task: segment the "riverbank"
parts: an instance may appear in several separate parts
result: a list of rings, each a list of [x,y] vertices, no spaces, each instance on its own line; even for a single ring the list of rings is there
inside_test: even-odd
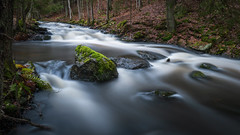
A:
[[[36,73],[34,65],[30,62],[27,63],[23,65],[19,64],[15,64],[16,66],[16,72],[11,74],[8,70],[4,76],[4,81],[6,85],[4,86],[2,91],[1,100],[2,104],[0,110],[0,135],[4,135],[6,134],[15,127],[19,124],[29,124],[41,127],[41,125],[39,125],[35,124],[30,121],[23,118],[23,112],[34,108],[31,106],[33,97],[34,97],[34,93],[43,90],[51,89],[51,86],[46,82],[40,79],[37,73]]]
[[[188,8],[180,2],[176,6],[175,11],[175,16],[177,24],[177,28],[175,33],[171,33],[167,32],[166,23],[166,14],[165,1],[156,1],[149,4],[144,3],[142,9],[133,9],[132,15],[132,19],[130,19],[130,14],[129,9],[126,8],[119,13],[112,13],[110,21],[106,24],[105,17],[105,13],[104,8],[98,12],[94,11],[95,20],[93,25],[88,25],[86,13],[84,13],[85,15],[80,21],[77,16],[76,6],[73,10],[74,17],[70,22],[68,17],[65,17],[65,13],[55,14],[42,20],[47,21],[62,22],[69,23],[84,26],[88,26],[94,29],[99,29],[103,30],[108,33],[115,34],[121,37],[125,40],[130,41],[139,41],[159,43],[164,43],[178,45],[182,47],[189,48],[206,53],[214,55],[224,56],[234,58],[240,58],[240,45],[239,24],[235,25],[228,24],[229,22],[222,23],[213,16],[205,16],[201,15],[199,9],[196,5],[200,5],[201,4],[192,3],[194,5],[191,9]],[[190,5],[191,3],[187,3]]]

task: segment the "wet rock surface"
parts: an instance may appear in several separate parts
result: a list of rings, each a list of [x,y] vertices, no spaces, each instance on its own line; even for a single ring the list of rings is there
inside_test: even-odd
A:
[[[158,60],[166,58],[166,56],[153,52],[147,51],[138,50],[140,51],[137,51],[137,52],[142,59],[143,57],[143,59],[152,61],[153,60]]]
[[[213,71],[219,71],[219,68],[216,66],[212,64],[208,63],[203,63],[199,65],[199,68]]]
[[[146,68],[150,67],[150,63],[148,61],[141,58],[137,56],[129,55],[124,55],[126,56],[111,57],[110,59],[115,62],[115,63],[117,66],[118,67],[128,69],[133,69],[131,70]]]

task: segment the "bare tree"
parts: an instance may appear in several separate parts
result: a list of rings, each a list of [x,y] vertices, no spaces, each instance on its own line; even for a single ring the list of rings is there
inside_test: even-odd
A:
[[[93,4],[93,0],[91,0],[91,13],[92,21],[92,25],[94,25],[94,17]]]
[[[142,6],[142,1],[140,0],[136,0],[136,9],[140,9]]]
[[[80,4],[80,0],[77,0],[78,13],[78,18],[80,21],[81,17],[81,13]]]
[[[138,5],[139,9],[142,8],[142,0],[138,0]]]
[[[26,21],[27,15],[31,7],[31,2],[26,0],[20,0],[21,4],[21,14],[23,26],[22,25],[23,29],[22,29],[25,33],[26,29]]]
[[[65,16],[68,17],[68,1],[66,0],[64,0],[64,4],[65,12]]]
[[[99,11],[100,5],[100,0],[98,0],[98,4],[97,11]]]
[[[107,24],[109,20],[109,16],[110,4],[110,0],[107,0],[107,5],[106,18],[106,19]]]
[[[132,26],[132,0],[130,0],[130,23]]]
[[[68,0],[68,3],[69,15],[70,20],[72,20],[72,12],[71,7],[70,0]]]
[[[87,25],[90,25],[90,19],[89,6],[89,0],[86,0],[87,13]]]
[[[176,28],[176,22],[174,16],[174,9],[176,2],[176,0],[166,0],[167,14],[166,19],[167,17],[167,30],[170,32],[175,32]]]

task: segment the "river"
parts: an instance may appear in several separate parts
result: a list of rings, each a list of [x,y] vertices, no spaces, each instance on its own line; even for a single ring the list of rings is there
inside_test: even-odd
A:
[[[125,42],[110,34],[105,34],[97,30],[93,30],[88,28],[68,24],[51,22],[41,22],[41,27],[47,28],[53,35],[51,40],[41,41],[27,41],[14,43],[13,50],[16,61],[23,63],[29,60],[33,61],[37,71],[41,76],[41,78],[49,82],[53,88],[53,91],[43,91],[35,93],[34,102],[32,106],[34,109],[24,112],[24,116],[39,124],[50,126],[53,129],[49,131],[39,129],[28,125],[20,125],[9,134],[12,135],[199,135],[214,135],[235,135],[240,134],[240,61],[193,52],[173,45],[130,42]],[[108,57],[112,57],[124,55],[137,55],[137,50],[149,51],[161,54],[167,57],[166,59],[150,61],[151,67],[145,69],[131,70],[118,67],[119,77],[111,81],[103,83],[88,82],[71,80],[69,76],[70,69],[74,61],[74,50],[78,44],[86,45]],[[207,75],[210,79],[197,80],[190,77],[190,73],[195,70],[200,71]],[[154,94],[156,90],[163,90],[174,91],[177,93],[166,98]],[[217,71],[198,68],[201,63],[209,63],[218,67]],[[165,62],[168,57],[171,62]]]

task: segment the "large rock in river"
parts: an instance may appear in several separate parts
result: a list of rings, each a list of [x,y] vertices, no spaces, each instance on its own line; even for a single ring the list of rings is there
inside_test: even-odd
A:
[[[79,45],[75,50],[76,54],[75,58],[76,62],[75,65],[72,66],[70,73],[70,77],[75,80],[94,81],[100,82],[105,81],[107,81],[118,77],[118,74],[116,66],[113,61],[112,61],[103,55],[85,46]]]
[[[112,57],[111,60],[113,60],[116,64],[118,67],[122,68],[135,70],[136,69],[146,68],[150,67],[150,63],[148,61],[137,56],[131,55],[126,55],[124,56]]]

